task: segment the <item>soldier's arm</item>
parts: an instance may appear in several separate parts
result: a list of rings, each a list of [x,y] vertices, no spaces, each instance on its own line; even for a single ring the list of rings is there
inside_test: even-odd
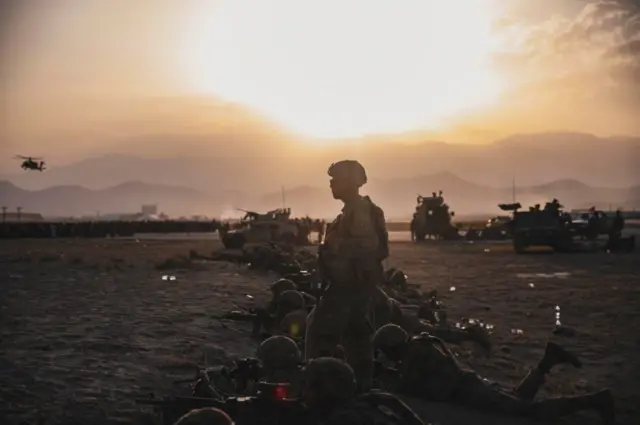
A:
[[[340,230],[342,236],[333,253],[341,258],[350,259],[364,259],[374,257],[379,253],[380,247],[380,242],[372,217],[370,206],[361,204],[361,203],[345,211]]]

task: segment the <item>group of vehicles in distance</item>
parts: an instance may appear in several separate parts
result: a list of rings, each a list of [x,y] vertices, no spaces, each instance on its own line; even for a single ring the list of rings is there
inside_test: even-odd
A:
[[[428,239],[443,240],[512,240],[515,252],[521,253],[532,246],[547,246],[558,252],[568,252],[574,250],[576,240],[593,241],[601,235],[620,235],[624,225],[618,214],[610,215],[592,208],[589,212],[572,215],[562,210],[563,206],[555,198],[542,207],[538,204],[523,210],[520,203],[500,204],[499,208],[510,215],[498,215],[489,219],[480,227],[464,227],[453,223],[454,213],[445,201],[441,191],[432,192],[432,196],[418,196],[414,214],[410,226],[412,240],[418,242]],[[323,232],[319,227],[325,224],[316,220],[292,218],[290,208],[281,208],[263,213],[243,210],[246,214],[240,222],[221,228],[221,235],[224,246],[231,249],[240,249],[247,244],[280,243],[304,245],[309,243],[309,236],[312,231]],[[45,161],[41,158],[17,155],[13,158],[22,161],[21,168],[26,171],[45,171]]]

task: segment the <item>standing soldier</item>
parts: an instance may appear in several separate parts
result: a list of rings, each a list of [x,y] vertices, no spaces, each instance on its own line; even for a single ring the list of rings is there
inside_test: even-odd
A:
[[[370,304],[377,284],[383,281],[383,269],[382,262],[388,255],[388,238],[383,211],[367,197],[359,195],[359,188],[367,182],[366,172],[359,162],[347,159],[331,165],[327,172],[331,178],[330,185],[333,197],[345,203],[341,214],[327,227],[324,242],[319,249],[319,263],[325,291],[309,318],[306,333],[306,360],[334,355],[337,346],[343,345],[347,361],[354,371],[360,390],[365,391],[371,387],[373,376],[373,349],[371,340],[374,329],[373,311]]]

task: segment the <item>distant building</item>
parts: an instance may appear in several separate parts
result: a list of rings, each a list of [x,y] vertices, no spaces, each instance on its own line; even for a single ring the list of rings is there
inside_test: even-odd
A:
[[[141,213],[146,216],[150,216],[157,215],[158,213],[158,205],[156,204],[149,204],[145,205],[143,205],[142,204]]]
[[[16,212],[10,212],[6,211],[8,212],[2,214],[2,219],[6,222],[43,222],[44,220],[43,216],[38,213],[34,213],[22,212],[19,214]]]

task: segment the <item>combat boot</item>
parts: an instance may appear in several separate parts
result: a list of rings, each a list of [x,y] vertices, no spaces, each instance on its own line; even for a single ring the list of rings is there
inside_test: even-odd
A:
[[[592,401],[592,408],[597,411],[605,425],[611,425],[615,424],[615,416],[614,401],[612,393],[609,389],[605,389],[591,395]]]
[[[582,367],[581,363],[576,356],[569,352],[559,345],[549,341],[546,346],[544,355],[539,365],[539,366],[545,374],[550,371],[554,366],[562,364],[570,364],[577,369]]]

